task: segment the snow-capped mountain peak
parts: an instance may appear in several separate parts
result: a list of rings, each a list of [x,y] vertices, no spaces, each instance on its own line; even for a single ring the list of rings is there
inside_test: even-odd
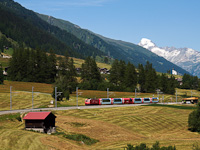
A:
[[[142,38],[140,43],[138,45],[143,47],[160,56],[163,57],[169,61],[181,67],[186,70],[192,74],[200,77],[200,69],[199,71],[200,65],[200,52],[192,49],[190,48],[184,48],[166,47],[157,47],[155,43],[154,43],[150,40],[146,38]]]
[[[147,49],[149,49],[156,46],[152,41],[146,38],[142,38],[139,44],[138,45],[143,47]]]

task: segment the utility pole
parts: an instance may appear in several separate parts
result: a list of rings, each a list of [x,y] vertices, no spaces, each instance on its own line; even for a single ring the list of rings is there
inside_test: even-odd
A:
[[[12,93],[19,93],[17,92],[12,92],[12,86],[10,86],[10,110],[12,110]]]
[[[157,96],[159,100],[159,97],[160,89],[155,90],[157,91]]]
[[[110,95],[114,93],[115,92],[109,92],[109,88],[107,88],[107,97],[108,99]]]
[[[109,88],[107,88],[107,98],[109,98]]]
[[[55,108],[57,108],[57,87],[55,87]]]
[[[12,86],[10,86],[10,110],[12,110]]]
[[[135,87],[135,97],[136,99],[136,94],[137,90]]]
[[[57,92],[57,87],[55,87],[55,108],[57,108],[57,96],[60,96],[62,92]]]
[[[76,94],[77,104],[77,108],[78,106],[78,87],[76,87]]]
[[[77,106],[78,109],[78,96],[82,94],[84,92],[78,92],[78,87],[76,87],[76,94]]]
[[[33,86],[32,89],[32,109],[34,109],[34,90],[33,92],[34,88]]]
[[[164,93],[162,98],[163,100],[164,102]]]

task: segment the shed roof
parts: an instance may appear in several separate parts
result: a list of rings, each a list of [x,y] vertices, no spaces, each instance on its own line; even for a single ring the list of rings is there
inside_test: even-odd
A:
[[[43,120],[52,112],[30,112],[22,119],[27,120]]]

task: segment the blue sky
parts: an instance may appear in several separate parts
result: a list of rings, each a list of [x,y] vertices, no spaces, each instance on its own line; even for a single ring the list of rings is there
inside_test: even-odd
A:
[[[174,46],[178,48],[188,47],[200,51],[200,0],[14,0],[23,6],[33,11],[69,21],[80,26],[82,28],[88,29],[94,32],[113,39],[121,40],[137,44],[143,37],[151,39],[155,43],[160,47],[169,46]]]

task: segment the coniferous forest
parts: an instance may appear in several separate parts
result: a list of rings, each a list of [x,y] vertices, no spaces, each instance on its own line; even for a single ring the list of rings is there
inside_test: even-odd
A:
[[[58,90],[64,92],[60,97],[61,100],[65,97],[69,97],[69,94],[76,90],[76,85],[82,89],[91,90],[100,90],[104,91],[108,88],[112,91],[127,91],[132,92],[136,89],[141,92],[155,93],[158,88],[165,93],[170,94],[174,94],[177,83],[173,76],[169,77],[164,74],[158,75],[155,70],[148,61],[144,67],[141,63],[137,69],[133,64],[125,62],[121,60],[115,60],[112,65],[110,72],[110,74],[102,75],[100,73],[95,60],[91,57],[87,57],[82,65],[81,75],[77,75],[73,60],[69,58],[69,54],[66,52],[65,58],[56,58],[56,57],[52,50],[48,54],[43,51],[39,49],[34,50],[21,47],[14,50],[12,59],[10,61],[8,72],[8,79],[15,81],[20,81],[50,83],[55,83],[53,87],[58,87]],[[77,83],[77,76],[81,76],[81,82]]]
[[[8,73],[8,77],[10,80],[17,81],[37,82],[48,83],[54,83],[54,79],[56,75],[56,57],[54,53],[52,51],[49,56],[44,52],[39,49],[33,50],[26,49],[22,47],[21,47],[13,51],[13,56],[10,61],[9,66]]]

